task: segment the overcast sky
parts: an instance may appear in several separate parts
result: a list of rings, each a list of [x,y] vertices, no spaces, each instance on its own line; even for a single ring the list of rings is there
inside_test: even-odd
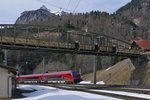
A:
[[[52,11],[57,11],[61,8],[62,8],[66,11],[67,9],[67,12],[88,12],[92,10],[106,11],[107,12],[112,13],[114,12],[122,6],[126,4],[132,0],[0,0],[0,24],[8,23],[14,23],[19,16],[24,11],[34,10],[39,8],[43,5],[44,5],[49,9]],[[77,6],[78,2],[80,4]]]

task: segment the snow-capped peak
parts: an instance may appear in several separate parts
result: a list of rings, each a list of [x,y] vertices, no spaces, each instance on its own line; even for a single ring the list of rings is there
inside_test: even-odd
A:
[[[45,10],[46,10],[50,12],[50,10],[44,5],[43,5],[39,8]]]
[[[55,13],[53,14],[57,15],[61,16],[62,15],[64,11],[60,8],[60,10],[58,11],[51,11],[51,13]]]

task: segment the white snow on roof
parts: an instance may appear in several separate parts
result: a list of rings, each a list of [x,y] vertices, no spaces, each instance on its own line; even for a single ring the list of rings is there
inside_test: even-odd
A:
[[[73,91],[63,90],[51,87],[46,86],[32,85],[21,85],[20,84],[19,89],[28,90],[36,90],[36,91],[28,93],[23,93],[22,95],[26,96],[26,98],[18,99],[12,99],[15,100],[121,100],[116,98],[99,95],[93,94],[83,92]]]

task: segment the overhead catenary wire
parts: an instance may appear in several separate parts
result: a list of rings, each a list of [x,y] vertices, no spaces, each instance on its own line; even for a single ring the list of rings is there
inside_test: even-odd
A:
[[[71,1],[72,0],[69,0],[68,4],[66,9],[68,9],[70,5]]]
[[[62,8],[58,6],[48,2],[41,0],[35,0],[44,4],[47,4],[53,7],[58,8]]]
[[[35,0],[37,1],[47,5],[49,5],[56,8],[65,10],[66,11],[75,12],[72,10],[70,10],[60,6],[58,6],[54,4],[41,0]],[[70,2],[71,2],[71,1],[70,0]],[[70,5],[70,4],[69,3],[69,5]]]
[[[73,12],[74,14],[79,5],[81,1],[82,0],[78,0],[77,4],[74,9]]]

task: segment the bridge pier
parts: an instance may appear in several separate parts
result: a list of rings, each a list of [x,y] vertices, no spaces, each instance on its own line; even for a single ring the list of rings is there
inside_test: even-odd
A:
[[[3,61],[4,65],[8,66],[7,65],[7,57],[8,59],[7,54],[7,50],[5,49],[3,50],[4,54],[4,60]]]
[[[132,62],[135,67],[135,68],[132,74],[131,78],[129,82],[130,85],[144,85],[145,83],[145,78],[147,77],[148,71],[147,72],[148,68],[147,65],[149,61],[147,57],[146,56],[142,56],[140,57],[134,58],[130,58]]]

